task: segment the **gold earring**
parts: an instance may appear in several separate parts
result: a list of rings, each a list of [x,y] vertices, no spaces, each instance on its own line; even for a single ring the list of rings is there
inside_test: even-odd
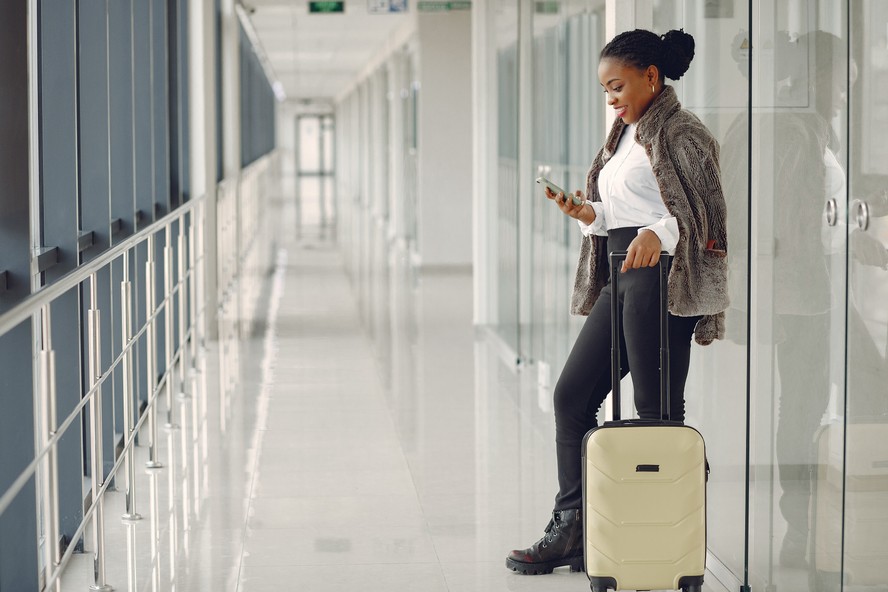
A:
[[[653,84],[652,83],[651,88],[652,94],[656,93],[655,92],[655,88]]]

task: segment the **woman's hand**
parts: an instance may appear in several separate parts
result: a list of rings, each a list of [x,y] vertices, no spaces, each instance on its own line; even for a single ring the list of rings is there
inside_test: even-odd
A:
[[[562,193],[555,194],[546,186],[545,191],[547,198],[554,201],[563,212],[569,216],[589,225],[595,220],[596,216],[593,208],[585,203],[585,197],[582,191],[578,190],[574,193],[580,200],[580,205],[574,205],[572,196],[566,196]]]
[[[630,244],[621,271],[623,273],[630,269],[636,269],[644,266],[653,267],[657,265],[659,261],[661,249],[661,242],[657,234],[650,230],[643,230]]]

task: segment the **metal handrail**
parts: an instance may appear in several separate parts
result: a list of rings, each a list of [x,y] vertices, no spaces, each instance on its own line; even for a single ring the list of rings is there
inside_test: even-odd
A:
[[[0,315],[0,338],[30,321],[35,352],[34,398],[35,447],[33,456],[11,484],[0,490],[0,516],[10,509],[29,484],[36,482],[42,522],[39,531],[42,561],[40,572],[42,589],[59,591],[64,574],[78,548],[72,544],[62,551],[59,545],[59,452],[64,437],[85,415],[89,424],[91,499],[84,509],[71,540],[92,536],[94,590],[110,590],[105,583],[105,495],[114,482],[125,479],[125,522],[139,520],[134,466],[138,438],[146,438],[148,470],[165,466],[158,460],[158,413],[165,413],[167,427],[176,427],[172,401],[177,388],[187,398],[186,369],[198,367],[207,314],[204,271],[218,248],[219,286],[209,287],[234,296],[235,308],[219,307],[220,334],[225,323],[225,342],[219,345],[238,355],[241,306],[251,306],[254,296],[241,279],[266,258],[261,238],[270,239],[263,231],[265,188],[269,175],[274,175],[275,150],[217,186],[219,214],[217,218],[220,234],[215,245],[204,245],[205,212],[211,197],[201,196],[186,203],[36,292]],[[88,320],[82,330],[87,343],[82,349],[88,380],[78,392],[80,398],[60,421],[56,418],[56,350],[52,343],[52,305],[71,290],[83,288]],[[123,332],[119,350],[102,360],[102,318],[110,312],[97,304],[100,287],[99,272],[121,262],[124,266],[118,296],[113,296],[109,318],[123,320],[117,330]],[[122,442],[117,442],[110,471],[103,463],[103,402],[110,396],[123,398]],[[129,254],[147,243],[148,257],[143,270],[133,270]],[[148,353],[145,373],[135,380],[133,363],[143,342]],[[134,328],[134,297],[143,291],[144,315]],[[121,394],[109,394],[109,378],[122,371],[123,383]],[[137,410],[141,389],[146,389],[147,405]],[[157,241],[163,241],[162,254],[156,253]],[[113,304],[119,296],[122,308]]]
[[[113,374],[114,370],[122,361],[147,330],[150,324],[157,319],[170,301],[172,295],[177,293],[184,282],[179,281],[169,296],[160,302],[156,310],[148,317],[140,330],[130,338],[122,348],[120,354],[109,364],[108,368],[97,380],[95,385],[89,389],[65,419],[57,427],[54,434],[36,454],[34,460],[23,469],[19,476],[0,498],[0,515],[7,509],[35,473],[39,464],[52,449],[61,439],[67,430],[93,398],[101,385]],[[159,379],[155,390],[159,390],[169,373],[169,367]],[[180,350],[175,353],[173,358],[178,358],[181,354],[181,343]],[[193,270],[188,270],[185,279],[193,275]],[[201,262],[204,257],[200,257],[194,263]]]
[[[191,212],[206,199],[204,195],[182,205],[151,225],[122,240],[100,255],[78,267],[47,286],[32,294],[0,316],[0,337],[38,313],[41,308],[88,279],[90,275],[98,271],[153,234],[184,214]]]
[[[175,352],[168,346],[163,364],[163,376],[158,380],[151,374],[148,405],[134,425],[124,427],[124,445],[109,474],[102,468],[101,453],[102,414],[100,408],[103,386],[118,368],[123,367],[125,374],[137,343],[144,337],[151,343],[159,316],[164,312],[167,316],[166,332],[171,332],[172,307],[177,298],[181,307],[185,286],[192,285],[197,290],[199,270],[205,263],[203,245],[192,243],[186,248],[185,235],[192,241],[201,221],[197,219],[207,198],[202,196],[184,204],[160,219],[116,244],[103,253],[33,294],[0,316],[0,337],[27,321],[41,325],[40,353],[38,357],[40,380],[34,387],[34,397],[40,397],[41,413],[34,421],[38,424],[39,442],[33,458],[0,497],[0,515],[7,511],[32,478],[42,480],[45,540],[43,585],[45,589],[58,590],[63,572],[75,549],[73,544],[59,558],[57,536],[57,457],[59,443],[71,426],[89,409],[92,453],[92,502],[87,506],[73,540],[82,537],[92,521],[95,550],[95,589],[104,591],[104,527],[103,496],[124,464],[128,464],[127,510],[135,508],[133,456],[136,437],[143,425],[147,424],[150,438],[149,454],[153,462],[156,448],[157,400],[163,389],[171,390],[174,371],[184,362],[187,348],[194,347],[193,334],[206,307],[194,305],[195,313],[186,332],[182,313],[179,317],[179,333],[182,337]],[[101,312],[96,302],[96,274],[123,257],[126,270],[129,253],[144,242],[150,246],[147,264],[148,315],[134,335],[130,328],[124,328],[125,339],[120,352],[107,366],[101,362],[99,325]],[[60,424],[56,418],[54,351],[51,344],[51,304],[69,291],[89,283],[89,345],[86,352],[89,363],[89,387]],[[163,264],[165,293],[160,303],[155,303],[152,295],[155,284],[153,252],[156,236],[166,233]],[[174,240],[171,229],[177,223],[179,249],[190,248],[187,264],[181,251],[175,281],[172,277],[172,247]],[[126,271],[121,286],[125,303],[130,297],[131,275]],[[124,303],[124,327],[130,327],[129,305]],[[131,394],[123,396],[125,407]],[[191,218],[186,231],[186,217],[190,214]],[[129,519],[139,519],[134,512]]]

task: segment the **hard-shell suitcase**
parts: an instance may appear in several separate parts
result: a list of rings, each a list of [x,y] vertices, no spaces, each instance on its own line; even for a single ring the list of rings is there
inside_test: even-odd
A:
[[[660,257],[661,343],[661,420],[620,420],[620,359],[617,284],[619,265],[627,254],[611,252],[612,286],[612,332],[613,420],[589,431],[583,441],[583,499],[585,568],[593,591],[681,589],[686,592],[700,592],[704,578],[706,550],[706,483],[708,470],[702,436],[693,428],[669,419],[669,365],[667,300],[668,256],[664,253]]]

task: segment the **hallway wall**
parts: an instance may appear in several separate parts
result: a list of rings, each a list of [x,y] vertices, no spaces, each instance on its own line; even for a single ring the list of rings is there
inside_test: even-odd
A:
[[[453,11],[442,13],[419,13],[418,18],[418,40],[420,93],[418,131],[419,136],[418,163],[419,187],[419,252],[423,266],[470,266],[472,262],[472,147],[471,11]]]
[[[337,221],[348,267],[355,279],[366,278],[370,264],[367,258],[377,240],[391,241],[409,252],[414,264],[426,267],[467,269],[472,263],[472,226],[471,13],[467,10],[413,13],[406,27],[369,62],[367,70],[350,91],[336,101],[337,158]]]

